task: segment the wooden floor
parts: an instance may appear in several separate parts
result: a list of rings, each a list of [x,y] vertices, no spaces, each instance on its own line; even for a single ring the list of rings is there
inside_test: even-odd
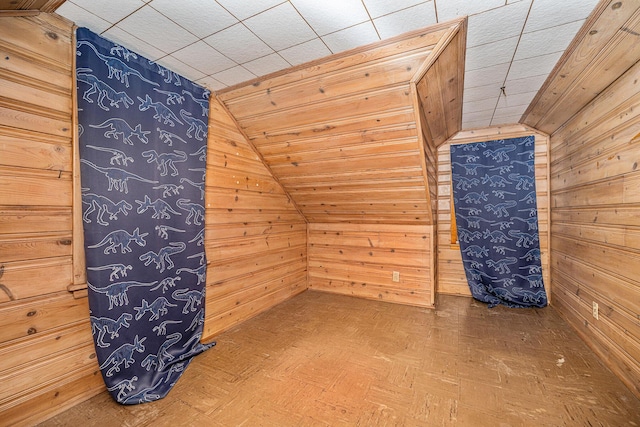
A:
[[[608,370],[559,317],[553,309],[510,309],[499,307],[492,309],[465,297],[440,297],[436,311],[316,292],[308,291],[219,336],[217,346],[196,357],[170,394],[161,401],[135,406],[120,406],[104,393],[45,422],[42,426],[360,426],[437,426],[444,425],[477,426],[640,426],[640,401]]]

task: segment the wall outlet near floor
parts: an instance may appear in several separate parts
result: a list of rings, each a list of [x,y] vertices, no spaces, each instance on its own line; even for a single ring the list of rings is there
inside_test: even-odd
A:
[[[400,278],[400,273],[397,271],[393,271],[392,274],[392,281],[395,282],[399,282]]]
[[[598,303],[594,301],[592,307],[592,313],[593,317],[597,320],[599,319],[599,308]]]

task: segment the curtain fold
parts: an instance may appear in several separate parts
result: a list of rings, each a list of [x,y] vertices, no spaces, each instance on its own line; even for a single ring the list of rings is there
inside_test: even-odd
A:
[[[538,221],[535,182],[535,136],[524,137],[456,145],[451,145],[452,185],[458,237],[467,280],[473,297],[492,306],[502,304],[511,307],[543,307],[547,305],[547,298],[543,283],[538,230]]]
[[[83,28],[77,31],[77,81],[83,218],[91,326],[98,360],[106,386],[115,400],[124,404],[134,404],[160,399],[168,393],[194,356],[215,344],[200,344],[203,328],[206,269],[204,246],[204,195],[209,94],[207,90],[148,60]]]

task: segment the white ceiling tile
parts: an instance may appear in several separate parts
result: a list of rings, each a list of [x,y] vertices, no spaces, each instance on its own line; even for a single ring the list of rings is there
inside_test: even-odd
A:
[[[215,74],[214,73],[211,77],[220,82],[228,86],[250,80],[256,77],[256,76],[241,66],[238,66]]]
[[[483,120],[471,121],[467,120],[463,120],[462,125],[462,130],[467,130],[471,129],[484,128],[489,126],[490,122],[490,120],[484,119]]]
[[[90,28],[95,33],[101,33],[113,24],[83,9],[71,2],[67,1],[60,6],[55,12],[75,23],[77,26]]]
[[[502,82],[480,86],[472,87],[465,87],[463,97],[463,102],[469,102],[480,101],[487,98],[495,99],[499,96],[500,92],[500,87],[502,86]]]
[[[582,25],[583,21],[573,22],[546,29],[523,34],[519,43],[514,60],[518,60],[528,58],[559,51],[564,51]]]
[[[363,5],[361,0],[290,0],[295,7],[316,32],[321,36],[361,23],[370,19]]]
[[[433,1],[429,1],[388,15],[383,16],[374,20],[374,24],[383,40],[415,29],[423,28],[436,23],[436,16]]]
[[[206,38],[204,41],[229,58],[239,63],[244,63],[275,52],[242,24],[237,24]]]
[[[367,22],[333,33],[323,36],[322,38],[331,51],[335,53],[343,51],[374,42],[379,41],[380,39],[371,22],[367,20]]]
[[[209,45],[203,41],[199,41],[175,52],[171,55],[184,63],[188,64],[192,67],[206,74],[212,74],[236,66],[237,64],[214,49]]]
[[[279,52],[284,58],[288,62],[293,65],[297,65],[303,63],[329,55],[331,53],[324,43],[318,38],[305,43],[283,50]]]
[[[536,76],[547,75],[553,68],[561,56],[563,52],[556,52],[536,57],[513,61],[508,75],[508,79],[519,79]]]
[[[170,0],[67,0],[56,10],[59,14],[145,57],[215,90],[322,57],[434,24],[462,15],[469,14],[463,112],[463,128],[516,122],[543,83],[583,21],[599,0],[243,0],[191,0],[183,3]],[[507,97],[502,96],[500,89],[504,84]]]
[[[195,81],[206,76],[206,74],[198,70],[170,55],[157,61],[158,64],[190,80]]]
[[[525,105],[520,105],[500,108],[496,108],[494,115],[494,118],[499,117],[506,117],[518,115],[522,115],[527,108],[527,104],[523,104]]]
[[[167,53],[170,53],[196,41],[196,37],[154,9],[148,6],[142,8],[118,23],[118,26],[129,33]]]
[[[363,0],[364,4],[372,18],[375,18],[401,10],[424,2],[426,0],[396,0],[392,1],[386,0]]]
[[[172,0],[153,0],[150,6],[177,23],[181,23],[184,27],[192,33],[201,38],[205,37],[235,24],[239,21],[218,4],[210,0],[188,0],[189,7],[185,7],[185,3]]]
[[[529,2],[518,2],[477,14],[469,17],[468,22],[467,48],[492,42],[511,37],[520,35],[524,26],[529,8]]]
[[[504,6],[504,0],[484,0],[480,1],[460,0],[448,0],[444,1],[438,1],[437,4],[438,20],[442,22],[450,20],[460,16],[477,14],[487,10]]]
[[[290,64],[286,61],[277,53],[272,54],[243,64],[244,67],[250,71],[258,76],[265,75],[277,71],[290,67]]]
[[[534,0],[525,28],[525,32],[530,32],[559,25],[578,20],[585,20],[597,4],[599,0]]]
[[[287,2],[252,17],[244,21],[244,25],[272,48],[277,51],[305,42],[317,37],[315,33],[290,3]]]
[[[488,97],[477,101],[463,102],[463,114],[465,115],[471,113],[490,110],[496,108],[497,99],[497,95],[492,97]]]
[[[122,46],[150,60],[154,61],[166,55],[166,53],[132,35],[120,28],[117,25],[112,27],[101,35],[113,42]]]
[[[197,80],[196,83],[200,85],[205,87],[211,91],[215,91],[220,90],[228,86],[210,76],[206,76],[202,78]]]
[[[84,0],[72,0],[73,3],[88,11],[113,24],[119,21],[145,5],[145,3],[140,0],[112,0],[106,1]]]
[[[515,53],[515,50],[518,43],[519,36],[513,37],[469,48],[466,51],[465,69],[468,71],[511,61]]]
[[[238,19],[243,20],[277,5],[285,2],[285,0],[249,0],[251,1],[243,0],[215,0]]]
[[[509,94],[516,94],[530,92],[537,92],[540,88],[546,79],[547,75],[542,73],[541,75],[533,76],[520,79],[516,79],[508,78],[505,84],[505,91]],[[511,75],[511,71],[509,74]]]
[[[491,121],[490,125],[493,126],[509,124],[514,124],[519,123],[519,121],[522,116],[522,114],[515,114],[517,115],[505,116],[494,116],[494,117]],[[524,110],[521,112],[524,113]]]
[[[483,86],[491,84],[502,83],[505,81],[508,69],[510,64],[508,63],[504,63],[485,68],[473,70],[465,73],[464,82],[465,89],[479,86]]]
[[[528,92],[524,93],[512,94],[506,91],[506,86],[505,89],[506,96],[500,96],[497,107],[498,110],[510,107],[523,106],[527,106],[535,96],[537,92]]]
[[[491,109],[480,111],[469,113],[465,115],[465,120],[472,121],[486,120],[490,120],[493,115],[494,110],[492,107]]]

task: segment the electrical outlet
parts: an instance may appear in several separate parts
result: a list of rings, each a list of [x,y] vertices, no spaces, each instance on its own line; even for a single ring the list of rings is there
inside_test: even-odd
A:
[[[399,282],[400,278],[400,273],[397,271],[393,271],[392,274],[392,278],[393,282]]]
[[[597,320],[599,320],[599,308],[598,303],[594,301],[592,307],[592,313],[593,317]]]

